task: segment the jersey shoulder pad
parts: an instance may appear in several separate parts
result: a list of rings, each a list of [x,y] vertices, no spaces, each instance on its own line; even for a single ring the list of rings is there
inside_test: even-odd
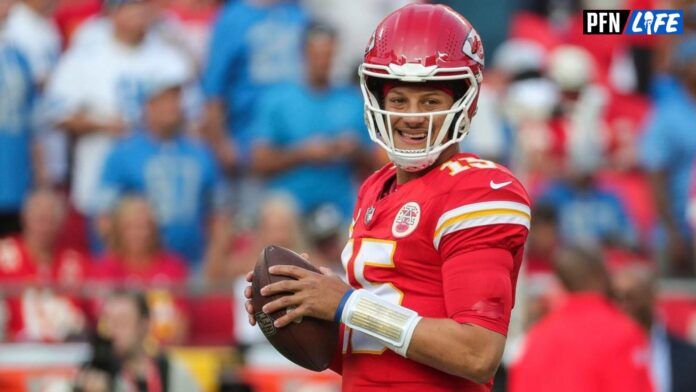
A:
[[[480,228],[503,225],[509,227],[513,226],[517,227],[524,226],[528,231],[531,221],[530,199],[522,183],[506,168],[489,161],[476,160],[474,164],[481,166],[462,170],[455,164],[456,168],[453,172],[447,166],[448,174],[452,179],[448,181],[447,191],[441,202],[442,207],[440,211],[435,226],[434,245],[437,249],[444,236],[458,232],[470,231],[469,229]]]

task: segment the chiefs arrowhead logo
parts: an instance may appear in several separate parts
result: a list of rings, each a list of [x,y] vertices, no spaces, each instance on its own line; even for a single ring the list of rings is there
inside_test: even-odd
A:
[[[365,50],[365,54],[369,53],[374,47],[375,45],[375,33],[374,31],[369,40]]]
[[[474,29],[471,29],[468,36],[464,42],[462,49],[463,53],[478,63],[482,66],[484,65],[484,56],[483,45],[479,35]]]

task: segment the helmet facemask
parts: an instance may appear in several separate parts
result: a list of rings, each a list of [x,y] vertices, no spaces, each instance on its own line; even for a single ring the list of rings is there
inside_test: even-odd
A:
[[[362,64],[359,71],[361,88],[365,102],[365,117],[371,139],[387,151],[390,160],[401,169],[412,172],[423,170],[433,164],[442,152],[454,143],[459,143],[469,132],[470,120],[469,111],[478,96],[480,74],[475,76],[468,66],[457,69],[441,69],[442,75],[437,75],[438,69],[423,68],[415,71],[421,73],[429,71],[430,75],[399,75],[393,73],[395,67]],[[375,87],[389,80],[418,83],[433,81],[452,81],[454,86],[463,81],[464,87],[453,89],[455,101],[450,109],[431,112],[397,112],[383,109],[381,89]],[[428,130],[425,149],[399,149],[394,144],[394,131],[391,120],[393,116],[406,117],[424,117],[428,119]],[[445,117],[440,129],[433,130],[435,117],[445,115]]]

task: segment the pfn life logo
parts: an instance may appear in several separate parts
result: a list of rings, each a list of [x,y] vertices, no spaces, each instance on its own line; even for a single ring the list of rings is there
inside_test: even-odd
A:
[[[660,35],[683,34],[683,10],[583,10],[583,26],[584,34],[619,34],[642,35]]]

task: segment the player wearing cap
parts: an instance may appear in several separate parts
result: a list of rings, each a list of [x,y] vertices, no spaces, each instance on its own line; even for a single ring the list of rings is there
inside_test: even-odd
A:
[[[481,40],[469,21],[443,5],[410,5],[393,12],[381,22],[369,42],[360,72],[367,122],[371,138],[388,152],[391,163],[369,177],[360,188],[349,239],[342,256],[349,286],[337,278],[287,266],[272,267],[271,273],[298,278],[267,285],[261,292],[265,295],[292,292],[260,309],[267,314],[290,306],[292,310],[275,322],[279,328],[303,315],[340,321],[344,325],[342,339],[342,361],[334,367],[343,374],[343,391],[397,390],[402,391],[489,391],[503,352],[519,268],[530,223],[529,197],[520,182],[505,168],[475,156],[458,152],[458,143],[468,134],[482,80],[484,56]]]

